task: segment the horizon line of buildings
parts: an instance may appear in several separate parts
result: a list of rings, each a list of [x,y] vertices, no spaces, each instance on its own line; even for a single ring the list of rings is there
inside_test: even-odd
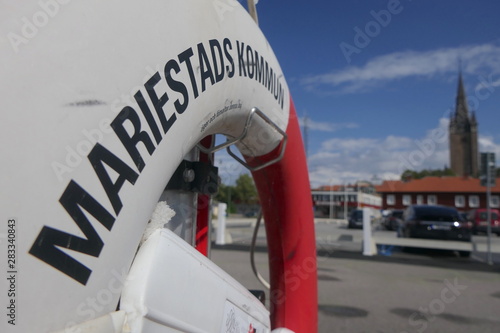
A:
[[[454,207],[463,212],[479,208],[486,208],[486,187],[481,185],[479,178],[448,176],[437,177],[429,176],[421,179],[401,180],[387,180],[378,185],[374,185],[369,182],[358,182],[354,184],[322,186],[311,190],[316,217],[327,217],[337,219],[345,219],[352,210],[367,207],[377,210],[387,210],[404,209],[413,204],[421,204],[442,205]],[[490,207],[496,209],[500,208],[500,178],[496,178],[496,186],[491,187]]]

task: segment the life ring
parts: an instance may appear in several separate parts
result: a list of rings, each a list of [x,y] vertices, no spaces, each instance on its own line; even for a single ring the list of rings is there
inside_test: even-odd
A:
[[[2,106],[2,189],[0,204],[5,236],[12,234],[15,261],[9,262],[17,293],[11,298],[19,311],[16,328],[23,332],[61,330],[68,322],[78,323],[89,317],[114,311],[120,296],[120,282],[110,287],[110,281],[120,281],[129,268],[149,217],[164,187],[187,152],[205,137],[215,133],[236,137],[242,132],[249,112],[255,107],[289,136],[282,160],[253,173],[262,203],[268,237],[271,274],[271,326],[286,328],[296,332],[313,332],[317,330],[317,301],[315,247],[311,200],[306,164],[295,110],[279,64],[262,33],[239,3],[231,0],[137,1],[76,2],[48,0],[27,2],[14,6],[2,5],[2,34],[7,37],[0,45]],[[282,135],[256,116],[239,146],[249,165],[274,158],[282,142]],[[109,288],[105,301],[89,307],[87,298]]]

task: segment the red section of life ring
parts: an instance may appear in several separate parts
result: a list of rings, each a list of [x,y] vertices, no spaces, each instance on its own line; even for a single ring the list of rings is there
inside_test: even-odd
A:
[[[211,212],[210,207],[211,199],[209,195],[203,194],[198,194],[197,205],[197,218],[196,225],[195,246],[197,250],[205,256],[208,256],[209,252],[210,242],[210,227],[209,229],[210,217]],[[207,148],[210,148],[214,140],[214,136],[208,136],[201,140],[200,144]],[[200,162],[210,162],[210,158],[208,154],[200,152]]]
[[[272,328],[287,328],[295,332],[317,332],[317,278],[316,249],[313,210],[306,159],[298,121],[292,100],[290,106],[290,116],[287,130],[288,140],[284,156],[280,161],[263,169],[252,173],[259,193],[266,228],[269,256],[271,291],[271,320]]]

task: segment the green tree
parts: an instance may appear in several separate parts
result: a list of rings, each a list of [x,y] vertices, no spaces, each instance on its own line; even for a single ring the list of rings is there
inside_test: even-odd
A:
[[[258,196],[257,191],[255,185],[251,176],[247,174],[243,174],[235,181],[235,186],[227,185],[220,183],[218,191],[214,198],[215,201],[227,203],[229,213],[236,213],[236,204],[254,204],[258,203]]]
[[[401,178],[404,182],[405,181],[412,179],[416,179],[416,175],[417,173],[415,171],[407,169],[401,174]]]
[[[234,198],[233,196],[235,191],[235,187],[230,185],[226,185],[222,183],[219,184],[219,189],[214,199],[219,202],[227,203],[227,207],[228,213],[234,213],[236,212],[236,208],[234,202]]]
[[[401,180],[420,179],[430,176],[438,177],[449,176],[455,176],[455,175],[451,169],[446,167],[443,169],[424,169],[420,171],[409,170],[405,170],[401,175]]]
[[[228,203],[230,199],[229,200],[231,190],[233,190],[231,186],[226,185],[222,183],[220,183],[219,186],[218,191],[214,198],[216,201],[221,202]]]
[[[255,185],[251,176],[247,174],[243,174],[236,180],[236,184],[234,188],[234,201],[239,203],[250,204],[254,204],[258,202],[258,198],[257,191]]]

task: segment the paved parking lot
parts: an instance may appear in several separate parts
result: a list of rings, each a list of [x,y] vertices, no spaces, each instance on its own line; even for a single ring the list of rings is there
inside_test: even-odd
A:
[[[454,251],[419,248],[404,249],[397,246],[384,255],[366,256],[361,255],[362,230],[348,230],[341,223],[320,223],[316,225],[318,241],[319,332],[498,332],[500,325],[499,311],[500,307],[500,264],[498,254],[494,254],[494,266],[484,263],[485,254],[477,251],[469,258],[460,258]],[[228,230],[233,242],[224,246],[214,246],[211,259],[250,289],[264,289],[253,275],[249,262],[248,243],[252,233],[251,222],[231,225]],[[259,251],[256,255],[257,266],[264,276],[268,275],[267,258],[265,251],[265,235],[262,230],[259,234]],[[478,236],[477,242],[485,241],[485,236]],[[497,244],[500,240],[496,237],[492,241]],[[382,231],[389,237],[391,232]]]
[[[412,239],[398,238],[395,231],[389,231],[380,226],[375,225],[373,229],[373,238],[377,245],[378,252],[389,256],[393,251],[397,251],[404,247],[450,250],[471,250],[473,260],[480,261],[486,261],[487,239],[486,235],[482,234],[473,236],[472,243],[467,242],[421,239]],[[363,230],[359,229],[348,229],[345,221],[339,220],[317,219],[315,225],[317,244],[318,249],[324,248],[331,249],[362,252],[363,234]],[[234,244],[248,244],[252,236],[255,219],[251,218],[243,218],[239,219],[229,219],[227,223],[226,234],[226,242]],[[500,264],[500,237],[492,234],[490,246],[492,254],[492,258],[494,262]],[[257,244],[265,245],[266,243],[264,227],[260,227]]]

